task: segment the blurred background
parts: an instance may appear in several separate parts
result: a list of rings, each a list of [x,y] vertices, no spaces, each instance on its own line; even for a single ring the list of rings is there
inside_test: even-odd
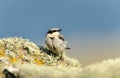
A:
[[[15,36],[20,37],[26,38],[35,43],[39,45],[45,45],[44,41],[45,39],[45,35],[49,28],[57,27],[63,29],[62,33],[64,34],[65,38],[68,42],[68,44],[71,48],[72,49],[66,53],[71,57],[76,58],[80,61],[81,64],[86,65],[91,64],[95,62],[102,61],[103,59],[116,58],[120,56],[120,4],[120,0],[0,0],[0,38],[13,37]]]

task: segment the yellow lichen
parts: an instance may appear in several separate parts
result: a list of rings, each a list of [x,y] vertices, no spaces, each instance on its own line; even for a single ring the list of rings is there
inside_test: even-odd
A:
[[[9,58],[9,62],[12,63],[14,63],[18,61],[18,58]]]
[[[0,72],[0,78],[3,78],[3,74],[4,73]]]
[[[3,57],[5,54],[5,48],[0,48],[0,57]]]
[[[22,59],[23,58],[23,54],[19,54],[21,55],[18,55],[18,59]]]
[[[37,58],[36,58],[32,61],[35,63],[39,65],[41,65],[45,63],[41,60]]]

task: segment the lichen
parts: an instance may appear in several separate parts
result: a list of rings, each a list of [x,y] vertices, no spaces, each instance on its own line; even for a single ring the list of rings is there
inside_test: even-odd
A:
[[[79,66],[79,62],[76,60],[72,58],[69,58],[68,56],[63,60],[58,60],[56,56],[55,57],[52,53],[48,53],[51,52],[44,46],[39,46],[27,39],[24,39],[20,37],[21,38],[17,37],[8,37],[10,38],[6,38],[0,39],[0,64],[4,65],[5,66],[9,66],[13,65],[12,66],[16,64],[34,64],[38,65],[53,66],[61,65],[64,66],[70,66],[77,67]]]

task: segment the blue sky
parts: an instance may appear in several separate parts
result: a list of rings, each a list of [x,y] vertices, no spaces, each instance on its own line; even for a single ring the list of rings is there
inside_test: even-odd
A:
[[[40,45],[44,44],[44,41],[45,35],[48,29],[54,27],[58,27],[63,29],[62,33],[66,36],[65,37],[69,42],[69,46],[73,47],[69,54],[73,57],[73,56],[79,58],[82,63],[87,64],[89,61],[90,63],[96,61],[93,59],[97,59],[100,60],[104,58],[116,57],[120,55],[119,50],[120,36],[119,38],[120,30],[120,4],[119,6],[120,1],[118,0],[0,0],[0,38],[16,36],[30,39],[32,41]],[[106,49],[107,50],[109,51],[107,53]],[[85,61],[87,62],[82,62]]]

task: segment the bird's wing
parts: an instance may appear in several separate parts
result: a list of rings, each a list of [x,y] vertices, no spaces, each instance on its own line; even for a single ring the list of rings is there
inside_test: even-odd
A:
[[[60,47],[61,43],[60,39],[56,37],[53,39],[53,44],[54,48],[58,49]]]
[[[67,46],[65,42],[65,41],[62,40],[57,37],[55,37],[53,41],[53,45],[59,53],[60,52],[61,52],[65,50]]]
[[[64,41],[65,41],[64,37],[61,33],[58,37],[60,39]]]
[[[50,37],[46,37],[46,38],[45,42],[49,49],[52,50],[53,48],[52,39]]]
[[[71,48],[67,47],[67,41],[65,41],[64,37],[61,33],[59,36],[60,41],[61,40],[62,40],[62,44],[60,44],[66,48],[66,49],[70,49]]]

